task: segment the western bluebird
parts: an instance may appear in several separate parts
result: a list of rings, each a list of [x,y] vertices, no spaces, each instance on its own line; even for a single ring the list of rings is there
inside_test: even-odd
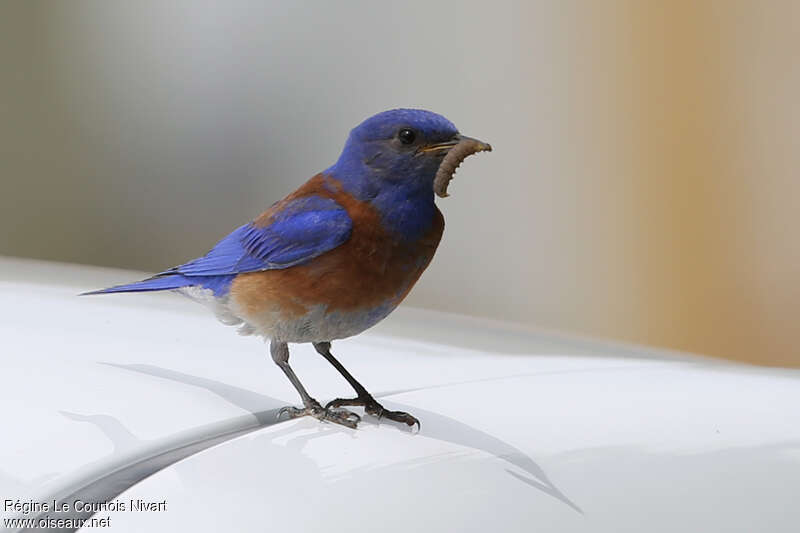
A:
[[[434,255],[443,232],[444,220],[434,201],[434,193],[446,197],[447,185],[460,162],[471,153],[491,150],[490,145],[461,135],[449,119],[425,110],[397,109],[376,114],[352,130],[337,162],[253,220],[230,233],[203,256],[139,282],[112,287],[86,294],[175,290],[208,305],[224,324],[239,326],[239,333],[259,335],[270,340],[270,353],[302,398],[303,408],[287,407],[282,412],[292,417],[307,415],[355,428],[361,417],[341,406],[364,406],[366,413],[414,426],[420,422],[408,413],[384,409],[330,352],[331,341],[359,334],[382,320],[404,299]],[[288,363],[290,343],[312,342],[317,352],[330,362],[355,390],[357,398],[332,400],[324,408],[308,393]]]

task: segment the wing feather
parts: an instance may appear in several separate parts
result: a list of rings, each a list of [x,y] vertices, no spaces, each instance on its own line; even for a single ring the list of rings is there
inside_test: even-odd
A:
[[[286,268],[303,263],[339,246],[349,238],[352,230],[352,221],[344,208],[331,199],[317,196],[311,196],[293,200],[281,206],[268,225],[261,227],[252,222],[239,227],[219,242],[204,256],[169,270],[161,274],[177,273],[187,276],[214,276]]]

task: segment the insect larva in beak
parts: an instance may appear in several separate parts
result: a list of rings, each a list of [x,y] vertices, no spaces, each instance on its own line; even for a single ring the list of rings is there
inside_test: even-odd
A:
[[[479,140],[464,136],[461,136],[460,141],[448,151],[440,164],[434,179],[433,190],[438,196],[443,198],[449,196],[447,189],[450,182],[453,178],[456,170],[466,157],[479,152],[492,150],[490,145]]]

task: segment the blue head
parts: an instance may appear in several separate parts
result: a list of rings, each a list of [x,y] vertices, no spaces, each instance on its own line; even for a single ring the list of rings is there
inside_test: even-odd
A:
[[[413,195],[424,194],[432,197],[433,192],[432,185],[434,176],[446,150],[426,150],[427,147],[457,141],[458,131],[452,122],[440,115],[429,111],[413,109],[396,109],[379,113],[365,120],[351,131],[338,161],[326,171],[339,179],[350,192],[366,200],[385,189],[395,190],[397,194]]]
[[[377,114],[365,120],[351,131],[338,161],[325,172],[340,181],[347,191],[362,200],[370,202],[384,215],[385,222],[389,227],[410,238],[414,238],[423,233],[434,214],[433,179],[447,150],[436,147],[451,147],[459,140],[458,131],[452,122],[440,115],[429,111],[413,109],[394,109]]]

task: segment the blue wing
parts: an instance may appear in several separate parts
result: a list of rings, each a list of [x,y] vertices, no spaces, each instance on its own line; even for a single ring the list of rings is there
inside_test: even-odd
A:
[[[102,293],[164,290],[197,285],[211,289],[217,296],[225,293],[235,275],[241,273],[286,268],[303,263],[339,246],[349,238],[352,230],[352,221],[344,208],[331,199],[317,196],[310,196],[293,200],[282,206],[266,227],[259,227],[252,223],[241,226],[220,241],[204,256],[161,273],[147,280],[96,291],[89,294]]]
[[[274,216],[272,221],[267,227],[258,227],[251,223],[242,226],[223,239],[206,255],[164,273],[178,273],[189,276],[234,274],[246,272],[286,268],[307,261],[340,245],[349,238],[352,228],[352,222],[346,211],[332,199],[314,196],[297,199],[288,203]]]

